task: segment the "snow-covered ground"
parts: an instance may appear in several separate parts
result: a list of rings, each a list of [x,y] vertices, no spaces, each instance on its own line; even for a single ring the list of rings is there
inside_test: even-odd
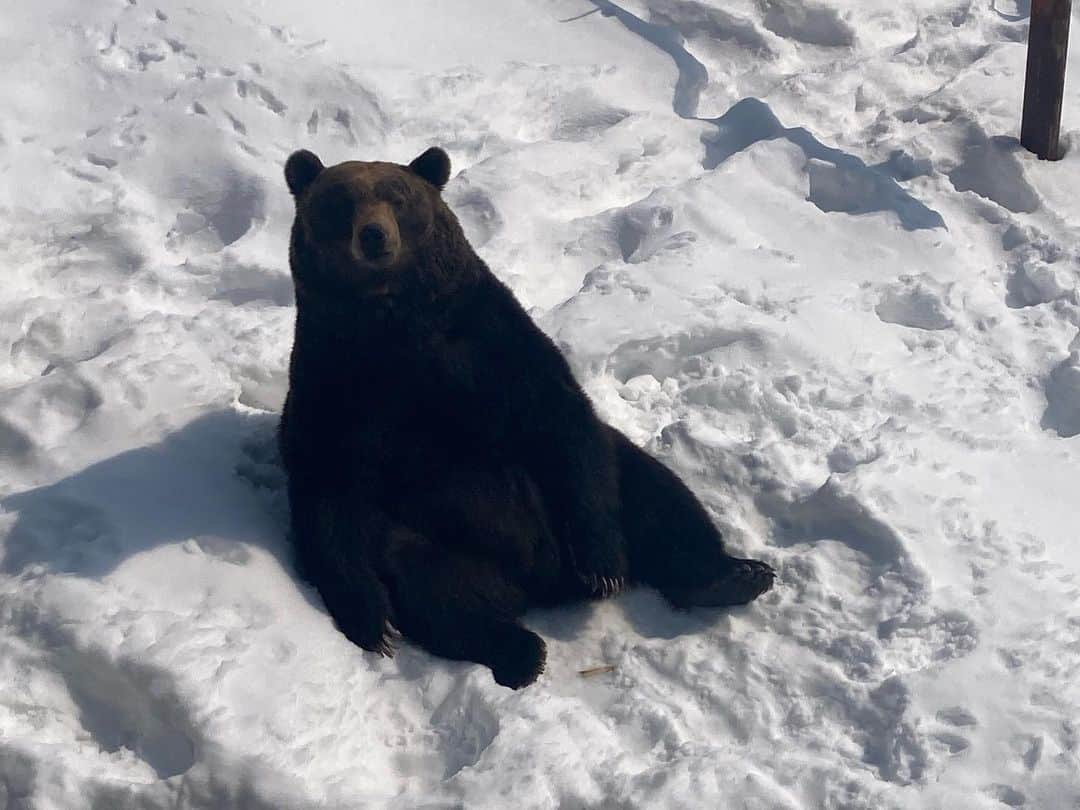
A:
[[[975,808],[1080,806],[1080,504],[1076,487],[1080,449],[1080,47],[1074,47],[1063,125],[1073,149],[1060,164],[1040,163],[1016,145],[1029,3],[1023,0],[292,0],[7,0],[0,8],[0,781],[0,808]],[[285,244],[292,213],[280,169],[291,149],[311,147],[325,159],[410,159],[432,143],[448,148],[456,169],[446,193],[479,251],[565,349],[604,416],[670,462],[709,504],[737,551],[770,560],[781,574],[776,590],[747,609],[676,614],[651,592],[526,617],[550,641],[548,672],[519,693],[496,686],[485,668],[438,660],[407,645],[390,661],[352,647],[290,564],[272,433],[284,393],[293,317]]]

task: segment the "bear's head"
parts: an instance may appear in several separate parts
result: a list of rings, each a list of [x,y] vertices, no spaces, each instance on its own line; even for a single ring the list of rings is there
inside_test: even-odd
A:
[[[456,220],[443,201],[440,193],[450,176],[450,159],[443,150],[433,146],[407,165],[384,162],[347,161],[327,168],[311,151],[301,150],[290,155],[285,167],[285,178],[297,205],[291,245],[291,261],[298,291],[333,295],[365,292],[384,293],[416,276],[418,266],[441,265],[448,247],[464,241]]]

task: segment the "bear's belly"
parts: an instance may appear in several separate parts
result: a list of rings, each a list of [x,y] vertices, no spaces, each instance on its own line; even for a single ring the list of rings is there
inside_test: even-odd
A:
[[[369,403],[352,411],[345,421],[352,426],[344,437],[350,462],[343,474],[353,479],[388,516],[438,544],[497,561],[506,573],[537,596],[550,590],[562,575],[562,556],[548,524],[547,512],[540,491],[523,466],[500,448],[481,444],[447,426],[448,421],[413,400],[410,406],[394,410]],[[387,397],[382,403],[409,401],[403,397]]]
[[[391,474],[385,482],[386,508],[394,519],[422,534],[432,541],[500,561],[506,572],[522,583],[541,583],[558,577],[560,562],[558,546],[549,526],[546,508],[538,488],[523,468],[492,458],[478,457],[476,453],[432,444],[426,446],[413,443],[407,452],[408,463],[402,466],[400,456],[387,472]]]

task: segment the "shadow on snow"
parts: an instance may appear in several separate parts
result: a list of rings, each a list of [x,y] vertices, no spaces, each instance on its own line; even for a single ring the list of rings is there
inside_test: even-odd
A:
[[[203,415],[150,446],[133,449],[103,460],[55,483],[8,496],[0,502],[3,511],[17,516],[7,537],[0,571],[13,576],[34,569],[93,578],[105,577],[129,558],[165,544],[195,542],[204,553],[228,562],[244,563],[251,547],[261,547],[272,553],[300,584],[287,539],[287,506],[284,494],[284,477],[275,448],[277,415],[224,410]],[[725,611],[699,608],[689,613],[674,611],[655,593],[642,588],[615,600],[640,636],[668,638],[704,629]],[[526,622],[545,635],[562,640],[573,640],[589,622],[596,603],[588,602],[529,612]],[[300,590],[321,609],[325,609],[309,587]]]
[[[678,70],[672,105],[675,113],[681,118],[709,123],[716,128],[716,134],[702,137],[706,148],[703,167],[708,170],[715,169],[729,158],[759,142],[783,138],[801,149],[807,158],[810,189],[808,200],[825,212],[836,211],[854,215],[882,211],[893,211],[907,230],[945,228],[942,216],[908,193],[887,170],[890,166],[871,167],[858,157],[823,144],[803,127],[785,128],[764,101],[750,97],[739,100],[724,115],[710,119],[697,117],[697,110],[701,93],[708,83],[708,72],[704,65],[686,50],[683,37],[675,27],[646,21],[607,0],[591,0],[604,16],[613,16],[630,31],[666,53],[673,59]]]

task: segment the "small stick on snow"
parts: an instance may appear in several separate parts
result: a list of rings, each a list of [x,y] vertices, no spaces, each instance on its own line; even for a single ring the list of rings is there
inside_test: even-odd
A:
[[[615,671],[616,667],[613,665],[603,665],[579,671],[579,675],[584,678],[588,678],[603,674],[609,673]]]

